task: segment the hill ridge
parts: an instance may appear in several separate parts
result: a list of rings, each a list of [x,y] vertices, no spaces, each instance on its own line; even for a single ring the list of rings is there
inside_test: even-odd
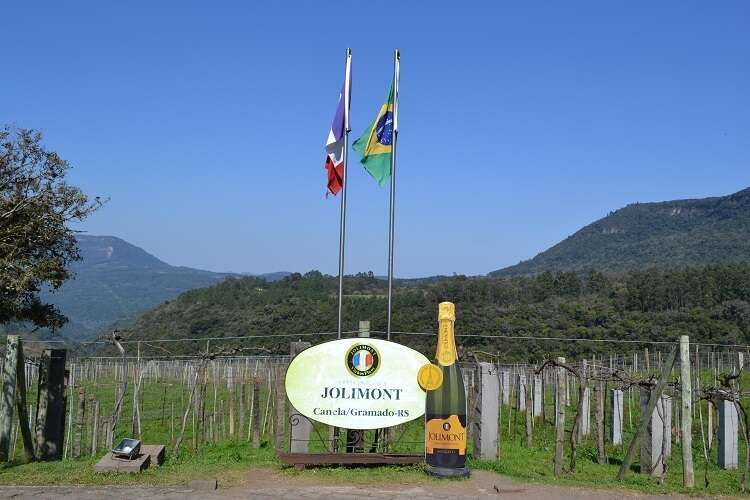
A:
[[[747,261],[750,257],[750,187],[726,196],[653,202],[636,202],[611,212],[606,216],[591,223],[529,260],[489,273],[492,277],[505,277],[537,274],[547,271],[581,271],[592,269],[600,271],[619,272],[653,266],[661,267]]]

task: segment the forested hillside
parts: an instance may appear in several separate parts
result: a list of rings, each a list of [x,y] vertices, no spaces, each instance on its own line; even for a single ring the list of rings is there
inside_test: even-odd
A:
[[[453,277],[426,284],[403,285],[396,289],[393,324],[397,332],[433,332],[435,328],[437,303],[449,299],[457,304],[457,332],[461,334],[571,338],[652,340],[673,340],[683,333],[695,340],[722,343],[750,343],[750,264],[727,265],[659,270],[654,269],[617,274],[561,272],[509,279]],[[195,338],[260,335],[261,339],[215,342],[214,345],[258,347],[281,353],[287,352],[290,338],[272,337],[281,334],[304,334],[312,332],[334,332],[336,328],[336,279],[316,272],[294,274],[276,283],[250,278],[230,279],[209,288],[189,291],[143,315],[123,335],[132,339]],[[465,337],[458,340],[464,350],[480,350],[503,353],[507,359],[535,359],[554,353],[572,355],[583,352],[607,353],[633,350],[634,345]],[[370,275],[359,274],[346,280],[345,330],[355,330],[358,320],[371,320],[373,330],[385,330],[386,306],[384,282]],[[394,339],[429,353],[434,349],[434,337],[397,334]],[[171,353],[194,352],[206,343],[197,341],[164,344]],[[329,335],[311,338],[315,342],[333,338]]]
[[[631,204],[583,228],[564,240],[530,260],[490,273],[495,277],[537,274],[546,271],[580,271],[590,269],[615,272],[645,268],[650,266],[671,267],[682,265],[701,265],[736,262],[750,262],[750,188],[728,196],[700,199]]]

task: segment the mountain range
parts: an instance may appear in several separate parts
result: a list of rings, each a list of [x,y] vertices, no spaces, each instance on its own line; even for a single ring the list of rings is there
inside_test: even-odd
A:
[[[668,268],[682,266],[750,262],[750,187],[728,196],[649,203],[634,203],[613,212],[603,218],[584,227],[569,237],[527,261],[489,273],[490,279],[538,275],[545,272],[575,271],[625,272],[650,268]],[[74,339],[88,339],[116,325],[126,326],[143,313],[177,297],[189,290],[217,285],[229,278],[253,277],[268,282],[278,281],[290,275],[286,272],[253,275],[249,273],[221,273],[170,265],[136,246],[116,237],[80,235],[78,239],[82,260],[73,264],[72,269],[75,277],[55,292],[44,291],[41,298],[58,306],[70,320],[60,333]],[[397,280],[398,287],[423,288],[446,278],[436,276],[410,280]],[[365,288],[380,287],[381,277],[361,273],[354,278],[367,281]]]
[[[74,339],[87,339],[118,323],[127,322],[142,313],[191,289],[210,286],[218,283],[230,276],[239,276],[239,273],[219,273],[168,264],[140,248],[114,236],[79,235],[77,239],[82,259],[71,266],[74,277],[56,291],[45,290],[42,294],[42,299],[56,305],[69,318],[69,322],[59,333]],[[283,278],[289,273],[272,273],[259,276],[270,281]]]
[[[605,217],[586,226],[564,240],[527,261],[489,273],[493,277],[506,277],[538,274],[547,271],[583,271],[592,269],[605,272],[619,272],[654,267],[666,267],[750,261],[750,187],[728,196],[649,203],[633,203],[611,213]]]

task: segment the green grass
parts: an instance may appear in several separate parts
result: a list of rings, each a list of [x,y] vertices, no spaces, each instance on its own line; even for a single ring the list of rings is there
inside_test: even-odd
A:
[[[609,463],[605,465],[599,465],[596,461],[596,448],[591,442],[583,445],[578,449],[577,472],[573,473],[566,472],[560,479],[555,479],[553,468],[553,449],[546,449],[538,444],[530,448],[520,445],[516,440],[503,446],[501,459],[497,461],[473,460],[471,466],[477,469],[494,471],[524,481],[582,487],[603,488],[624,488],[651,493],[679,493],[703,495],[739,495],[741,471],[722,471],[714,465],[709,468],[710,486],[704,489],[703,474],[703,461],[700,455],[694,453],[696,484],[696,488],[690,490],[682,487],[681,449],[673,444],[673,454],[668,468],[667,477],[662,485],[658,479],[638,473],[637,461],[635,466],[621,483],[616,478],[625,452],[610,452]],[[566,454],[565,468],[567,471],[570,457]]]
[[[188,449],[177,458],[169,458],[162,467],[153,467],[138,475],[94,473],[93,467],[97,459],[92,457],[54,462],[25,464],[13,463],[0,468],[0,484],[9,485],[123,485],[132,484],[161,486],[186,484],[189,480],[215,478],[224,486],[240,483],[244,472],[256,468],[269,468],[273,470],[284,470],[289,476],[320,480],[324,483],[339,483],[355,481],[368,484],[385,482],[413,484],[436,480],[426,476],[421,465],[356,468],[344,467],[317,467],[300,471],[280,465],[273,450],[266,446],[255,450],[247,442],[206,445],[197,452]],[[524,481],[601,488],[623,488],[652,493],[691,493],[681,488],[682,474],[679,458],[680,447],[675,445],[666,483],[660,484],[657,480],[632,471],[622,483],[615,480],[622,454],[610,449],[610,465],[595,464],[595,449],[591,443],[585,443],[579,448],[578,469],[575,474],[567,473],[558,481],[553,476],[552,450],[537,442],[531,449],[521,445],[518,439],[504,439],[500,461],[469,460],[471,467],[480,470],[490,470]],[[739,491],[740,471],[720,471],[713,465],[710,470],[711,483],[708,489],[703,488],[703,462],[696,453],[696,482],[698,486],[692,493],[716,495],[737,495]]]
[[[254,467],[279,467],[275,453],[266,447],[254,450],[246,443],[227,443],[219,445],[207,446],[198,453],[189,451],[181,454],[177,459],[171,458],[158,468],[153,466],[140,474],[94,473],[94,466],[102,452],[98,456],[50,462],[25,464],[15,463],[8,464],[0,468],[0,484],[11,485],[95,485],[118,484],[171,485],[184,484],[193,479],[202,479],[222,477],[231,484],[232,480],[236,473]]]

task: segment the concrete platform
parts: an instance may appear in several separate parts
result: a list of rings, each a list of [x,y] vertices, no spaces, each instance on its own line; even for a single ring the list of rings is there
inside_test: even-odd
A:
[[[114,457],[111,452],[106,453],[102,458],[95,466],[95,472],[110,472],[133,473],[141,472],[146,469],[152,464],[158,466],[163,464],[165,457],[165,445],[142,445],[140,454],[136,459],[132,460],[121,459]]]
[[[137,473],[141,472],[149,467],[151,460],[151,455],[142,452],[138,457],[132,460],[122,459],[114,457],[112,453],[110,452],[103,456],[101,460],[95,465],[95,472]]]
[[[151,459],[150,461],[151,465],[159,466],[163,464],[165,459],[165,445],[141,445],[141,451],[142,453],[150,455]]]
[[[402,464],[412,464],[424,462],[424,454],[395,454],[367,453],[282,453],[278,455],[280,462],[286,465],[302,466],[309,465],[379,465]]]

